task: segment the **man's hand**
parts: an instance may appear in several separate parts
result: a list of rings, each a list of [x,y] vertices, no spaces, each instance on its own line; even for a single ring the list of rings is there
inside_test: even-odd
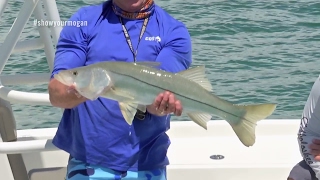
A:
[[[53,78],[54,79],[51,79],[48,85],[49,100],[53,106],[62,108],[66,109],[70,109],[80,104],[81,103],[86,101],[87,99],[79,94],[73,85],[69,87],[64,84]]]
[[[311,149],[311,153],[314,157],[316,161],[320,161],[320,139],[314,139],[312,144],[310,144],[309,148]]]
[[[163,116],[168,114],[173,113],[177,116],[181,116],[182,112],[183,109],[181,104],[180,101],[175,98],[174,94],[168,91],[161,93],[156,97],[154,103],[148,106],[147,107],[147,111],[152,114],[159,116]]]

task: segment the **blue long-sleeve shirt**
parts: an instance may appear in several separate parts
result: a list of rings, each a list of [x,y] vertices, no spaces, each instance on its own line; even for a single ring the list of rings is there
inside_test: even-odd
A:
[[[150,170],[163,167],[169,164],[166,154],[171,141],[165,132],[170,128],[170,116],[159,117],[147,113],[144,120],[134,120],[132,126],[128,125],[122,116],[117,102],[103,98],[98,98],[97,100],[91,101],[89,100],[71,109],[65,109],[64,113],[53,141],[54,145],[67,152],[73,157],[82,161],[121,171],[134,170]],[[103,61],[114,60],[132,62],[134,57],[126,41],[119,18],[115,14],[112,9],[110,0],[101,4],[83,7],[78,10],[69,20],[87,22],[87,26],[75,27],[77,26],[65,26],[61,32],[59,41],[57,47],[52,77],[61,70],[73,68]],[[161,62],[161,69],[172,72],[178,72],[186,69],[190,66],[192,57],[191,42],[190,36],[184,24],[176,20],[158,6],[156,4],[151,15],[145,32],[138,47],[137,61],[157,61]],[[143,20],[124,20],[125,25],[128,30],[134,49],[136,49]]]

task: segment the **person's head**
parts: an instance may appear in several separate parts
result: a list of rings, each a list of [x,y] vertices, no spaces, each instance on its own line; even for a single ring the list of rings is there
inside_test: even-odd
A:
[[[113,2],[123,10],[129,12],[137,12],[141,10],[144,5],[144,3],[148,0],[113,0]]]

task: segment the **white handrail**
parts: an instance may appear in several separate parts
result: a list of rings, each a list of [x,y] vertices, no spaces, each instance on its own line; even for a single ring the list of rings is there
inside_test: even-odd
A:
[[[55,50],[54,49],[54,45],[58,40],[62,27],[49,27],[39,26],[37,27],[41,38],[22,41],[17,42],[21,33],[30,17],[33,12],[36,19],[39,21],[47,19],[48,20],[60,21],[59,13],[56,4],[55,0],[26,0],[22,6],[18,15],[4,41],[0,47],[0,74],[1,74],[4,67],[10,56],[14,52],[19,52],[43,48],[45,52],[50,71],[52,70]],[[31,74],[2,75],[0,77],[0,98],[8,101],[11,103],[16,103],[34,105],[47,105],[51,106],[48,93],[38,93],[18,91],[12,89],[4,86],[10,85],[33,84],[44,84],[49,83],[50,73],[35,73]],[[0,14],[3,12],[7,4],[8,0],[0,0]],[[46,11],[47,16],[45,17],[41,2],[42,1]],[[55,42],[54,44],[52,41],[51,34]],[[52,33],[49,32],[51,28]],[[35,24],[36,27],[39,24]]]
[[[18,91],[7,87],[9,85],[13,85],[48,84],[50,77],[50,73],[40,73],[24,74],[4,75],[2,72],[9,58],[12,53],[21,52],[38,49],[44,49],[47,61],[50,71],[52,70],[55,52],[54,47],[57,43],[62,27],[58,26],[52,27],[37,27],[41,38],[30,39],[19,42],[19,38],[32,13],[34,13],[34,17],[39,21],[43,20],[56,21],[60,21],[60,17],[55,0],[25,0],[22,6],[3,43],[0,43],[0,98],[1,98],[12,103],[35,105],[44,105],[53,106],[50,102],[48,93],[38,93]],[[52,139],[46,139],[44,140],[34,140],[10,142],[0,142],[0,154],[15,154],[31,152],[36,152],[58,150],[52,143]],[[0,18],[7,5],[9,0],[0,0]],[[44,17],[44,10],[46,14]],[[44,9],[41,4],[43,3]],[[39,24],[33,24],[36,26]]]
[[[41,40],[40,38],[35,38],[37,39],[33,39],[21,41],[17,42],[17,43],[13,51],[13,52],[17,53],[15,52],[22,52],[32,50],[40,49],[44,48],[44,44]]]
[[[26,40],[17,42],[17,43],[12,52],[14,53],[18,53],[26,51],[40,49],[44,48],[44,43],[39,39],[41,38],[36,38],[34,39]],[[0,44],[0,48],[2,45],[4,44]]]
[[[47,139],[43,140],[31,140],[25,141],[5,142],[0,142],[0,154],[15,154],[26,153],[35,152],[52,151],[59,150],[57,147],[52,144],[52,139]]]
[[[5,75],[0,75],[0,81],[4,86],[13,85],[19,85],[26,84],[24,85],[39,84],[47,84],[49,81],[51,73],[33,73],[31,74],[23,74]]]
[[[12,90],[1,85],[0,86],[0,98],[1,98],[12,103],[35,105],[45,105],[52,106],[51,102],[50,104],[49,95],[46,93],[32,93],[20,91]]]
[[[29,19],[33,11],[39,0],[26,0],[28,1],[24,1],[24,3],[22,6],[17,18],[15,20],[9,32],[0,48],[0,73],[2,73],[4,67],[14,48],[18,40],[18,39],[22,32],[26,23]]]

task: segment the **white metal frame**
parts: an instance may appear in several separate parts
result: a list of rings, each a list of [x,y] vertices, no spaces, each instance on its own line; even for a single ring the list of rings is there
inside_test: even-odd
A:
[[[3,75],[2,72],[8,60],[12,53],[34,50],[39,49],[44,49],[47,61],[50,71],[52,71],[55,52],[55,47],[57,43],[62,27],[58,26],[47,27],[43,26],[38,26],[37,28],[40,36],[41,37],[29,40],[19,41],[19,38],[32,13],[38,21],[42,20],[47,21],[60,21],[60,18],[57,6],[55,0],[25,0],[3,43],[0,44],[0,98],[8,101],[11,103],[16,103],[32,105],[51,105],[49,98],[48,93],[40,93],[19,91],[6,87],[7,85],[38,84],[47,84],[50,78],[50,73],[38,73],[7,75]],[[9,154],[44,151],[57,150],[56,146],[53,146],[50,139],[46,140],[34,140],[11,142],[0,142],[0,154]],[[0,18],[8,4],[9,0],[0,0]]]
[[[51,151],[56,150],[60,150],[52,144],[52,139],[45,139],[43,140],[30,140],[26,141],[6,142],[1,142],[0,149],[0,154],[17,154],[34,152]]]
[[[0,48],[0,74],[1,74],[9,58],[12,53],[40,49],[44,49],[50,71],[52,70],[55,51],[54,47],[58,40],[62,27],[57,26],[47,27],[41,26],[37,27],[41,38],[31,39],[33,40],[18,41],[19,38],[24,28],[32,13],[34,13],[35,18],[38,20],[61,21],[55,0],[25,0],[23,5],[19,13]],[[12,103],[20,103],[32,105],[50,105],[49,98],[47,93],[37,93],[18,91],[6,87],[6,85],[28,84],[41,83],[47,83],[50,77],[50,73],[35,73],[37,74],[17,75],[4,75],[0,76],[0,98],[4,99]],[[7,5],[9,0],[0,0],[0,18]],[[44,13],[44,12],[46,12],[46,17]]]

